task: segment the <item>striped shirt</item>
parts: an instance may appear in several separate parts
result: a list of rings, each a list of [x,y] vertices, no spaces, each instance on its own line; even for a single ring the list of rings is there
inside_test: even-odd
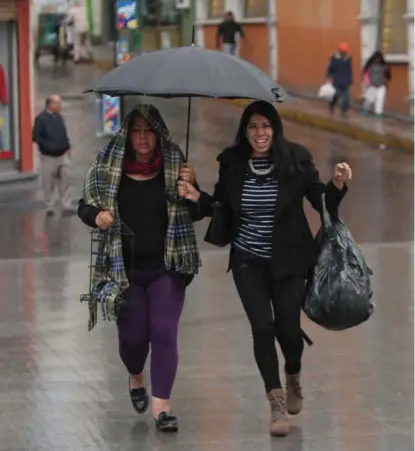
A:
[[[263,258],[271,258],[272,252],[272,241],[274,217],[275,206],[278,194],[278,181],[271,175],[260,181],[249,169],[243,187],[241,201],[241,212],[240,223],[238,233],[233,243],[238,248]],[[253,165],[255,169],[265,169],[269,168],[270,163],[267,158],[253,159]]]

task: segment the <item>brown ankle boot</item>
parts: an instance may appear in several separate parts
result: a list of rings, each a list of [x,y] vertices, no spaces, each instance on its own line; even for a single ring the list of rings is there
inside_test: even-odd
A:
[[[271,408],[270,434],[273,436],[284,436],[288,435],[289,431],[289,426],[286,413],[286,404],[285,395],[283,389],[275,389],[267,393]]]
[[[292,375],[286,374],[286,382],[287,404],[287,410],[290,415],[296,415],[300,413],[303,407],[303,400],[302,389],[300,381],[300,377],[301,373],[299,373]]]

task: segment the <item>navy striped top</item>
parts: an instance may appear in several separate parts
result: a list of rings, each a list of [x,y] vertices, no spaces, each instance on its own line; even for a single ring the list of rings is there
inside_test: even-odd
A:
[[[259,180],[249,169],[243,187],[241,201],[241,210],[240,223],[238,233],[233,243],[238,248],[263,258],[271,258],[272,252],[272,243],[273,227],[275,206],[278,194],[278,181],[272,175],[264,176]],[[270,161],[266,158],[259,158],[251,160],[255,169],[266,169],[270,167]]]

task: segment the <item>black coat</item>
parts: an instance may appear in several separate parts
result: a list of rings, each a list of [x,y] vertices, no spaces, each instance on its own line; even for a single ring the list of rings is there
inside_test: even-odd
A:
[[[319,179],[319,174],[314,165],[310,152],[302,146],[292,143],[288,143],[289,149],[297,169],[295,173],[279,178],[279,191],[275,211],[273,238],[272,264],[275,278],[281,278],[286,276],[295,275],[305,276],[307,270],[315,263],[317,255],[314,240],[303,207],[303,199],[306,197],[316,211],[321,212],[321,194],[326,192],[326,204],[330,214],[337,215],[338,207],[347,190],[347,185],[341,191],[331,182],[325,184]],[[232,221],[232,241],[236,236],[240,219],[240,205],[243,186],[247,170],[248,161],[240,156],[237,148],[228,148],[218,156],[219,165],[219,181],[215,184],[213,197],[203,191],[199,200],[199,208],[202,216],[212,216],[213,212],[212,203],[216,201],[224,202],[231,212]]]

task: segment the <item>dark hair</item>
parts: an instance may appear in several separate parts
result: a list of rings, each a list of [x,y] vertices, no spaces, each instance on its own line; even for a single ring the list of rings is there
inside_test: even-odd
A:
[[[48,108],[51,104],[52,102],[53,104],[53,96],[48,96],[45,101],[45,107]]]
[[[241,118],[237,134],[235,140],[235,145],[243,154],[246,159],[250,157],[252,150],[247,137],[247,127],[252,115],[257,114],[266,117],[269,121],[273,130],[273,138],[270,151],[270,158],[275,164],[275,174],[282,175],[288,175],[294,172],[294,165],[289,148],[288,144],[283,135],[283,127],[281,119],[276,109],[271,103],[264,101],[255,101],[247,106],[244,111]]]
[[[364,66],[363,71],[364,72],[366,72],[373,64],[377,58],[379,58],[381,63],[382,64],[386,66],[387,64],[384,57],[383,53],[380,51],[375,51],[367,61]]]
[[[134,110],[130,112],[129,117],[127,129],[127,138],[129,138],[130,133],[134,126],[137,119],[137,118],[141,117],[141,115],[138,110]]]

